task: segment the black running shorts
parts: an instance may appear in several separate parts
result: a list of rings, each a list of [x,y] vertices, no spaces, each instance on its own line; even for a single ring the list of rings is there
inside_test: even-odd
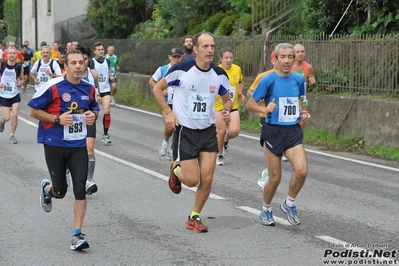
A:
[[[13,107],[11,106],[15,103],[17,103],[21,102],[20,94],[17,94],[17,95],[11,98],[6,98],[0,97],[0,106],[7,107]]]
[[[173,137],[173,159],[181,161],[186,160],[194,159],[199,157],[200,152],[217,152],[218,150],[217,140],[216,133],[216,129],[215,124],[205,129],[199,130],[195,130],[191,129],[181,126],[176,127]]]
[[[298,124],[290,126],[272,125],[274,124],[263,123],[260,141],[261,146],[266,145],[266,148],[271,151],[274,155],[278,156],[282,156],[283,152],[298,145],[302,144],[303,140],[303,131],[300,125]]]

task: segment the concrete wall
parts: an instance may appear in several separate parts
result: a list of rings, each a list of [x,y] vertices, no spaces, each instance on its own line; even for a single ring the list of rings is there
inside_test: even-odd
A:
[[[311,121],[306,125],[307,129],[322,128],[339,136],[346,137],[354,136],[363,137],[368,145],[394,146],[399,147],[399,100],[393,100],[356,98],[351,98],[344,96],[308,94],[309,106],[309,111],[312,117]],[[122,83],[129,82],[137,82],[140,90],[148,97],[153,97],[151,88],[148,82],[151,76],[137,74],[119,74],[118,78]],[[250,118],[258,117],[251,113],[246,115]]]

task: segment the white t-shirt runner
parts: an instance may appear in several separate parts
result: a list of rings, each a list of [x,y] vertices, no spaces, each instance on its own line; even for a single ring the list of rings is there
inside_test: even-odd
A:
[[[169,86],[174,86],[173,111],[176,116],[179,125],[192,129],[204,129],[209,127],[215,123],[215,119],[214,104],[217,94],[222,96],[228,93],[228,88],[230,88],[230,83],[227,74],[223,69],[212,63],[210,69],[206,71],[199,69],[194,60],[178,63],[171,68],[169,74],[165,78]]]
[[[100,63],[95,59],[93,58],[92,60],[94,64],[94,69],[96,69],[98,73],[99,92],[102,93],[110,92],[111,90],[109,79],[109,67],[107,59],[104,58],[104,62]]]
[[[58,63],[51,59],[50,59],[48,63],[44,63],[43,60],[36,61],[31,69],[31,73],[33,74],[37,74],[37,79],[39,80],[39,84],[35,84],[35,91],[38,91],[45,83],[51,79],[52,79],[51,75],[47,75],[46,71],[48,70],[53,74],[60,76],[61,74],[61,70]],[[39,63],[40,61],[40,66],[38,70]],[[54,72],[52,71],[51,67],[53,68]]]
[[[21,67],[17,67],[17,65],[16,65],[11,68],[7,68],[7,67],[6,63],[2,63],[2,67],[4,67],[4,70],[2,74],[1,72],[1,83],[5,86],[2,88],[0,88],[0,97],[10,99],[14,97],[20,93],[17,82],[18,76],[19,78],[19,72],[18,74],[16,73],[21,71]]]

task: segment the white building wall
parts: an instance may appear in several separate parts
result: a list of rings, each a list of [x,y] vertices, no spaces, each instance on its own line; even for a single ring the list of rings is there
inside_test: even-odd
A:
[[[87,12],[87,6],[89,2],[89,0],[52,0],[53,2],[57,2],[55,7],[54,5],[54,7],[57,11],[56,15],[54,19],[54,23],[62,22],[71,18],[86,14]],[[43,1],[45,0],[41,0],[39,1]]]
[[[48,0],[37,0],[37,38],[36,40],[35,27],[34,4],[35,0],[22,0],[22,41],[28,40],[31,47],[37,49],[42,41],[46,41],[50,45],[55,40],[55,36],[59,37],[60,33],[55,33],[55,23],[61,22],[78,16],[86,14],[86,10],[89,0],[69,0],[65,1],[59,0],[51,0],[51,10],[48,10]]]

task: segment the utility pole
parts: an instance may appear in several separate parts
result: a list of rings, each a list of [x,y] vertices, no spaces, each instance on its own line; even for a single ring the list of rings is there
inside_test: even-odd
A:
[[[35,45],[36,47],[35,46],[36,52],[39,48],[38,39],[38,19],[37,4],[37,0],[35,0],[34,2],[35,8],[34,6],[35,14]]]

